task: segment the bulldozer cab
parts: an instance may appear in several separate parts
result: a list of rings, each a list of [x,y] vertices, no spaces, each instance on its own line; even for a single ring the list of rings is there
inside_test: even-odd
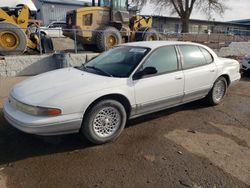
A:
[[[120,23],[124,24],[129,22],[128,2],[128,0],[98,0],[98,2],[97,2],[94,0],[92,2],[92,6],[96,6],[96,4],[100,7],[109,7],[110,9],[110,22],[116,23]]]
[[[97,4],[95,0],[92,1],[92,6],[96,6],[96,4],[100,7],[111,7],[111,0],[98,0]]]
[[[99,1],[92,0],[92,6],[94,6],[98,5],[100,7],[109,7],[112,9],[110,10],[123,11],[127,11],[128,9],[128,0],[97,0]]]
[[[112,10],[119,11],[128,11],[128,1],[126,0],[113,0],[112,3]]]
[[[129,23],[129,18],[128,5],[128,1],[126,0],[112,0],[111,3],[112,6],[111,11],[111,22],[127,24]]]

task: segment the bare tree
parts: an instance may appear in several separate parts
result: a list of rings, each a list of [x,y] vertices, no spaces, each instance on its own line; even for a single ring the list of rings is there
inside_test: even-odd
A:
[[[135,3],[141,7],[147,3],[149,2],[152,3],[162,11],[162,9],[170,8],[168,9],[172,15],[173,14],[177,13],[181,20],[182,24],[182,33],[188,33],[189,31],[189,20],[192,12],[194,8],[195,8],[200,11],[207,15],[211,15],[211,12],[220,13],[218,14],[222,15],[227,7],[225,5],[226,0],[131,0]]]

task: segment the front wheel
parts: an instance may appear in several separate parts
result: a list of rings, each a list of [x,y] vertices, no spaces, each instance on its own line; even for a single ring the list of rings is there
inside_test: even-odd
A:
[[[88,140],[96,144],[103,144],[112,141],[118,137],[121,133],[124,128],[126,123],[127,117],[126,111],[123,105],[117,101],[113,100],[103,100],[94,105],[87,113],[83,121],[81,132]]]
[[[227,82],[225,78],[223,77],[219,77],[215,82],[212,89],[211,90],[207,96],[207,102],[211,105],[218,105],[223,99],[226,93],[227,89]]]

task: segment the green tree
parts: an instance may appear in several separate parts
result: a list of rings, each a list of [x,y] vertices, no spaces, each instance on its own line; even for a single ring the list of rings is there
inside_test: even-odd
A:
[[[133,3],[135,3],[140,6],[138,7],[143,7],[147,2],[152,3],[162,11],[163,8],[172,11],[169,13],[174,14],[176,13],[180,18],[182,23],[182,33],[188,33],[189,31],[189,20],[192,12],[194,8],[202,12],[210,17],[211,13],[217,13],[221,15],[222,15],[227,8],[225,5],[226,0],[132,0]]]

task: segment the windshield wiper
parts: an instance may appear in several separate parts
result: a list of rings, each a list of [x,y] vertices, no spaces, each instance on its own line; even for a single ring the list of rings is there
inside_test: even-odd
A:
[[[85,66],[83,65],[85,69],[87,68],[88,69],[92,69],[100,72],[106,75],[107,76],[112,77],[114,76],[109,73],[101,69],[94,66]]]

